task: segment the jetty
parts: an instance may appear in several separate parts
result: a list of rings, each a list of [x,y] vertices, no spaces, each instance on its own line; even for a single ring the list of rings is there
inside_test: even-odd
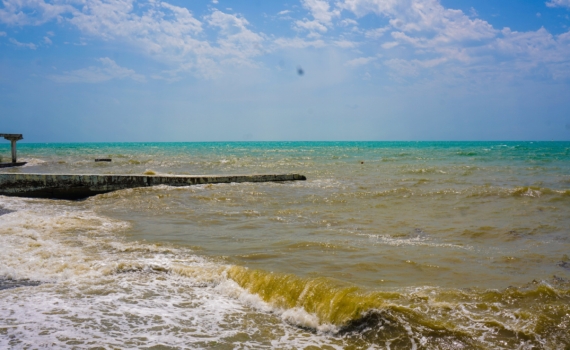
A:
[[[0,163],[0,168],[9,167],[21,166],[26,164],[26,162],[17,162],[17,155],[16,142],[23,139],[23,135],[21,134],[10,134],[0,133],[0,137],[2,137],[7,140],[11,141],[11,150],[12,162],[10,163]]]
[[[241,183],[248,182],[274,182],[301,181],[306,180],[305,176],[296,174],[216,175],[92,175],[51,174],[0,173],[0,195],[39,198],[66,199],[82,199],[91,196],[124,189],[162,185],[175,186],[186,186],[206,184]]]

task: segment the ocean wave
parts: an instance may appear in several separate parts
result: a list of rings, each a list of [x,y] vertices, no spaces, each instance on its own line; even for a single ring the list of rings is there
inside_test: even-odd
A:
[[[433,167],[426,167],[428,168],[423,168],[409,169],[403,170],[402,173],[407,174],[446,174],[447,172],[441,169],[440,169]]]
[[[563,344],[570,345],[570,335],[565,331],[570,323],[570,282],[562,280],[557,287],[547,282],[535,282],[520,288],[511,287],[501,291],[491,290],[459,290],[428,287],[389,291],[367,291],[327,279],[302,279],[292,275],[275,274],[257,270],[253,271],[239,267],[231,267],[227,275],[249,292],[260,297],[263,301],[278,310],[303,310],[303,315],[308,314],[312,317],[302,316],[298,324],[304,327],[310,327],[320,332],[326,332],[366,343],[401,348],[439,348],[446,344],[455,348],[461,347],[524,348],[551,346]]]
[[[62,202],[0,197],[0,206],[7,211],[0,219],[0,277],[41,282],[0,291],[0,347],[7,348],[52,346],[62,348],[102,346],[132,349],[147,346],[193,347],[203,348],[247,342],[253,348],[327,346],[338,348],[348,347],[437,348],[552,348],[570,346],[570,282],[562,278],[498,290],[425,287],[384,289],[365,288],[330,278],[298,276],[221,263],[198,255],[189,248],[127,240],[123,234],[131,226],[126,222],[110,219],[87,208],[98,200],[81,202]],[[380,244],[409,244],[426,245],[439,243],[417,229],[414,237],[376,236]],[[291,249],[350,250],[350,246],[341,247],[335,244],[306,241],[291,245]]]
[[[441,197],[450,196],[454,197],[477,198],[493,197],[506,198],[510,197],[519,198],[545,198],[553,201],[570,199],[570,190],[564,189],[554,189],[542,187],[530,186],[505,187],[493,186],[469,186],[445,187],[434,189],[425,189],[417,185],[417,183],[410,186],[402,186],[374,191],[350,191],[335,193],[331,194],[332,199],[340,202],[345,198],[371,198],[394,197],[398,198],[419,197]]]
[[[18,161],[25,162],[27,163],[23,166],[26,167],[30,167],[34,166],[43,165],[47,163],[47,161],[42,159],[32,158],[22,158]]]

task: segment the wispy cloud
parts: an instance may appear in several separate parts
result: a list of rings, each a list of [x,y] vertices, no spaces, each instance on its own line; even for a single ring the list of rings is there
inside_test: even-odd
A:
[[[548,2],[546,2],[546,6],[551,7],[563,7],[570,8],[570,0],[552,0]]]
[[[356,67],[366,65],[378,59],[378,57],[359,57],[346,62],[346,65],[352,67]]]
[[[16,0],[3,0],[2,2],[4,6],[0,11],[0,21],[7,24],[20,26],[27,25],[39,25],[55,19],[61,19],[63,14],[72,12],[74,9],[71,5],[67,4],[62,1],[47,2],[43,0],[30,0],[26,1]]]
[[[335,46],[345,49],[355,48],[359,46],[359,43],[357,42],[346,40],[335,40],[333,42]]]
[[[488,65],[488,70],[495,69],[509,70],[508,66],[500,63],[507,60],[529,72],[540,64],[558,78],[570,55],[569,34],[553,35],[543,28],[537,31],[517,32],[507,29],[499,30],[478,16],[475,10],[464,11],[447,8],[438,0],[300,0],[294,11],[284,10],[277,13],[291,21],[291,33],[261,33],[244,17],[227,9],[223,11],[210,7],[206,15],[198,17],[187,8],[153,0],[122,0],[118,1],[92,0],[81,2],[58,0],[3,0],[4,7],[0,11],[0,22],[10,26],[40,25],[49,21],[71,24],[80,31],[81,43],[101,41],[125,45],[165,65],[164,78],[172,80],[189,73],[202,78],[215,78],[232,67],[264,67],[261,57],[277,50],[313,48],[344,51],[342,61],[348,66],[358,65],[365,58],[385,54],[385,58],[373,60],[386,63],[374,65],[410,76],[439,67],[462,69],[466,71]],[[570,0],[549,0],[545,6],[570,8]],[[15,46],[36,49],[38,44],[9,40]],[[362,18],[376,16],[378,28],[369,27]],[[43,37],[42,46],[51,45],[53,32]],[[92,73],[97,70],[90,66],[87,73]],[[4,32],[0,32],[0,36],[9,36]]]
[[[33,43],[24,43],[20,42],[13,38],[10,38],[9,41],[13,44],[19,47],[26,48],[30,49],[35,50],[37,49],[37,45]]]
[[[57,82],[64,83],[100,83],[114,79],[123,79],[128,78],[139,82],[143,82],[146,80],[144,76],[136,73],[134,70],[122,67],[110,58],[105,57],[97,60],[102,64],[99,66],[91,66],[87,68],[64,72],[63,74],[49,76],[49,78]]]
[[[383,36],[384,36],[385,33],[391,29],[389,28],[391,27],[388,26],[384,27],[368,30],[365,33],[365,37],[368,38],[373,39],[377,39]]]
[[[274,41],[274,44],[279,48],[288,48],[301,49],[310,47],[317,48],[321,48],[326,46],[326,43],[322,40],[316,39],[318,40],[307,40],[300,38],[279,38]]]

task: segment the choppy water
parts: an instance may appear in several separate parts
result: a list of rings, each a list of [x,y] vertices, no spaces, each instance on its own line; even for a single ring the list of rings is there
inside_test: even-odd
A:
[[[164,186],[118,191],[80,201],[65,201],[0,197],[0,348],[176,348],[445,348],[564,349],[570,347],[570,142],[409,142],[297,143],[64,144],[19,144],[19,157],[29,162],[27,166],[2,172],[58,173],[199,174],[299,173],[308,176],[306,182],[208,185],[177,188]],[[94,163],[93,158],[112,157],[113,163]],[[0,156],[9,157],[8,143],[2,143]]]

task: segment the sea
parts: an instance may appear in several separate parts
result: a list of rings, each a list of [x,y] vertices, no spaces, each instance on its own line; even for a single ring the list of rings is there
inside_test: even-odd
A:
[[[196,175],[225,174],[275,174],[296,173],[306,175],[307,181],[275,183],[236,183],[177,187],[161,186],[120,190],[75,201],[0,196],[0,349],[468,349],[570,349],[570,142],[222,142],[200,143],[59,143],[39,144],[19,142],[18,157],[28,165],[0,170],[5,173]],[[0,143],[0,155],[6,162],[11,155],[8,142]],[[111,158],[113,162],[94,162],[95,158]]]

